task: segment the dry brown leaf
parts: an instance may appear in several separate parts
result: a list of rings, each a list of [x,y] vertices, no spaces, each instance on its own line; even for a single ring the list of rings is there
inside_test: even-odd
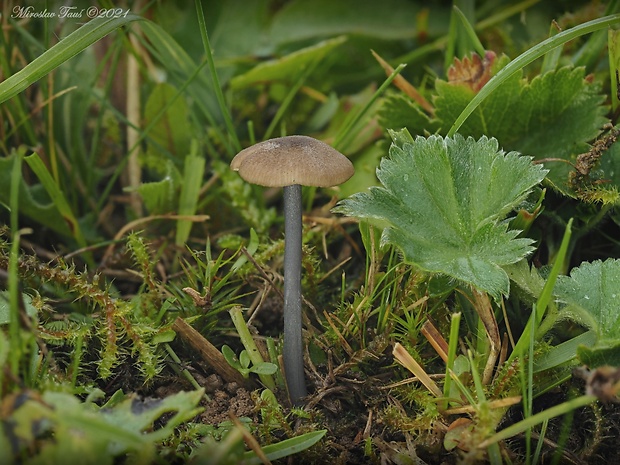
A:
[[[452,84],[465,86],[477,92],[488,82],[491,77],[491,68],[496,58],[496,54],[491,51],[487,51],[483,60],[479,55],[473,53],[471,57],[465,57],[461,60],[455,58],[454,63],[448,70],[448,82]]]

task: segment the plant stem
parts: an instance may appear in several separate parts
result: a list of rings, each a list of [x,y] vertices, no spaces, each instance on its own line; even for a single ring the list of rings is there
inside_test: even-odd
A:
[[[19,379],[19,365],[22,348],[20,327],[19,320],[19,302],[20,296],[18,274],[19,248],[20,241],[19,220],[19,186],[21,181],[22,157],[22,153],[18,152],[15,156],[11,173],[10,201],[11,246],[9,255],[8,272],[8,283],[10,315],[9,324],[9,337],[11,350],[9,365],[13,376]]]
[[[242,343],[246,350],[252,364],[256,366],[265,361],[260,353],[248,328],[240,307],[236,306],[229,310],[229,313]],[[270,390],[275,390],[275,384],[271,375],[259,374],[258,376],[263,384]]]
[[[284,186],[285,247],[284,258],[284,343],[283,354],[285,373],[291,404],[299,404],[301,399],[307,395],[306,391],[303,360],[301,278],[302,226],[302,204],[301,185]]]

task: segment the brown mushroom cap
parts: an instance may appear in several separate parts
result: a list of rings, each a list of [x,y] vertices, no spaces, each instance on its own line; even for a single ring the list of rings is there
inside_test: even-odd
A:
[[[354,168],[349,159],[327,144],[311,137],[299,135],[294,135],[271,139],[258,143],[243,150],[234,157],[230,165],[233,170],[238,171],[241,177],[250,183],[272,187],[280,187],[297,184],[308,186],[329,187],[343,183],[354,174]]]

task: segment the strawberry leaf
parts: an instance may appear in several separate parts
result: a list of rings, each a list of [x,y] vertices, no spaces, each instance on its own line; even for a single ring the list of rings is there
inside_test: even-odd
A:
[[[437,136],[411,138],[407,130],[391,133],[393,143],[390,149],[390,157],[382,159],[376,174],[383,187],[371,187],[368,192],[358,193],[340,202],[333,211],[360,218],[367,218],[384,228],[382,242],[395,245],[402,251],[406,261],[430,272],[444,274],[484,290],[496,298],[509,292],[509,278],[501,266],[517,262],[531,251],[531,239],[517,238],[518,231],[509,230],[505,217],[547,173],[541,166],[532,164],[531,159],[514,152],[506,154],[498,149],[498,140],[481,137],[478,141],[457,135],[453,138],[444,138]]]

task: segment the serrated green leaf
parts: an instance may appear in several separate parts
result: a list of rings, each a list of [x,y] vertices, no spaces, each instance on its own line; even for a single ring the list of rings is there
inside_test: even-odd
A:
[[[153,215],[166,213],[174,210],[176,191],[174,183],[171,177],[167,176],[165,178],[159,181],[144,183],[139,186],[137,190],[141,196],[146,207],[149,213]]]
[[[125,430],[138,432],[148,430],[164,413],[175,413],[161,427],[146,434],[152,441],[161,440],[173,434],[176,427],[182,423],[191,419],[203,409],[198,405],[204,393],[203,389],[194,391],[182,391],[161,399],[146,399],[142,400],[134,397],[129,397],[109,411],[105,411],[104,417],[107,422]]]
[[[506,154],[498,149],[497,140],[484,137],[477,140],[456,135],[453,139],[434,136],[428,138],[418,137],[410,144],[406,132],[394,134],[389,157],[382,160],[376,175],[384,187],[371,187],[367,193],[360,193],[340,202],[335,211],[352,216],[371,219],[376,224],[385,228],[381,241],[395,245],[403,252],[405,260],[431,272],[445,274],[488,292],[495,298],[509,292],[509,279],[501,266],[517,262],[531,251],[531,240],[517,237],[519,231],[509,231],[504,218],[546,174],[546,170],[531,163],[531,159],[513,152]]]
[[[537,268],[528,264],[527,260],[522,260],[514,264],[509,265],[504,268],[510,278],[524,294],[523,299],[531,303],[535,302],[541,294],[545,285],[545,281],[539,272]]]
[[[380,124],[384,127],[389,128],[399,128],[406,127],[418,134],[423,135],[426,133],[432,134],[437,133],[440,129],[440,121],[427,115],[411,98],[402,93],[398,93],[391,91],[385,98],[378,112]]]
[[[599,83],[586,80],[584,67],[564,67],[538,76],[530,82],[522,78],[522,71],[516,72],[484,100],[465,121],[458,131],[461,135],[478,138],[484,135],[495,137],[505,150],[516,151],[539,160],[546,160],[545,165],[550,171],[547,178],[555,188],[566,194],[571,193],[568,183],[568,175],[573,169],[569,162],[574,162],[575,156],[588,150],[587,143],[596,137],[607,120],[604,115],[607,111]],[[431,128],[439,128],[437,132],[445,135],[454,122],[477,93],[468,86],[438,79],[436,83],[435,114]],[[430,129],[415,105],[403,103],[403,99],[392,98],[385,101],[381,122],[386,127],[406,127],[416,134],[422,134]],[[497,58],[490,74],[495,74],[509,62],[506,56]]]
[[[620,342],[620,259],[608,259],[604,261],[585,262],[571,271],[570,276],[559,276],[555,288],[555,296],[566,305],[560,311],[597,332],[600,343],[612,341]]]
[[[494,135],[504,148],[533,156],[537,160],[554,158],[572,161],[575,155],[588,150],[586,143],[596,137],[606,120],[604,116],[607,110],[603,103],[604,97],[600,92],[600,85],[585,81],[585,69],[565,67],[536,77],[529,83],[521,79],[521,73],[517,73],[483,102],[461,128],[460,133],[477,137],[483,134]],[[473,95],[467,97],[465,88],[438,81],[437,88],[439,98],[435,101],[437,118],[449,124],[455,120]],[[563,192],[567,191],[568,174],[572,168],[568,163],[555,161],[545,163],[550,170],[548,178]]]
[[[16,444],[24,444],[39,452],[27,461],[32,464],[57,463],[112,464],[115,457],[124,455],[128,452],[132,454],[132,463],[141,464],[152,463],[156,453],[155,444],[171,435],[180,424],[192,418],[203,409],[197,406],[204,394],[204,390],[181,392],[162,399],[141,400],[133,396],[125,396],[121,393],[101,408],[90,402],[82,402],[75,396],[63,392],[45,391],[41,397],[30,396],[7,418],[14,426],[9,437]],[[165,422],[154,423],[165,414],[169,414]],[[37,448],[32,447],[36,440]]]

